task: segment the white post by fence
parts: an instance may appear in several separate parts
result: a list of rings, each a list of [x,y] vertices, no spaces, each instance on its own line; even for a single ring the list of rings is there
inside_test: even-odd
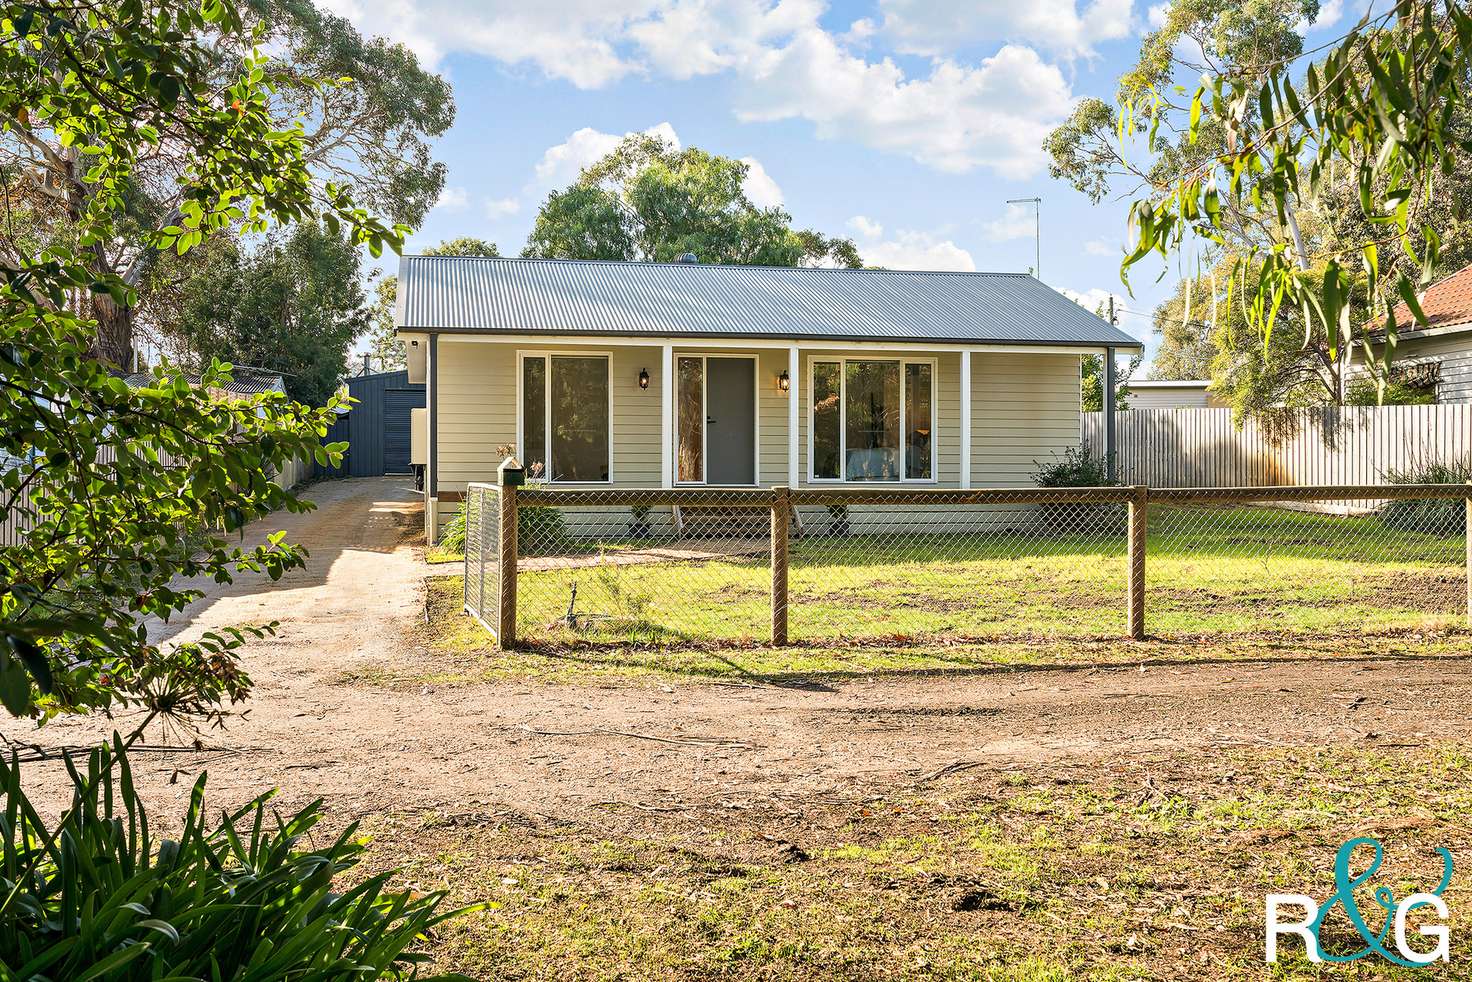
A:
[[[964,349],[960,355],[960,442],[959,455],[960,485],[961,489],[970,489],[972,484],[972,352]]]
[[[1467,582],[1466,597],[1467,608],[1466,613],[1468,626],[1472,626],[1472,492],[1465,500],[1464,519],[1465,569]],[[1469,489],[1472,489],[1472,481],[1468,481]]]

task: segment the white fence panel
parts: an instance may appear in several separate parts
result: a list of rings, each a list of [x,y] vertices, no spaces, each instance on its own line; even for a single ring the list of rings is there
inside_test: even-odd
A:
[[[1420,406],[1317,408],[1297,411],[1290,435],[1275,443],[1251,420],[1238,429],[1230,409],[1204,408],[1126,410],[1115,414],[1117,473],[1123,483],[1167,487],[1316,485],[1365,485],[1383,483],[1391,472],[1411,470],[1428,463],[1464,461],[1472,455],[1472,403]],[[1081,436],[1100,455],[1105,447],[1104,413],[1084,413]]]

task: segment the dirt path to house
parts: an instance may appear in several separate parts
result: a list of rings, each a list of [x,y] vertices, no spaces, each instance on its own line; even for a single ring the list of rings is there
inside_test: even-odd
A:
[[[533,682],[392,688],[371,683],[373,666],[407,661],[432,674],[432,657],[422,641],[424,577],[447,571],[422,562],[418,497],[402,479],[360,479],[321,483],[308,493],[319,507],[305,515],[277,515],[249,530],[253,538],[281,528],[311,549],[310,566],[275,583],[252,577],[215,591],[189,611],[186,621],[157,628],[161,637],[187,638],[211,627],[277,619],[278,635],[249,645],[243,658],[257,685],[247,716],[206,737],[209,750],[159,749],[135,753],[135,777],[164,814],[179,815],[196,774],[209,769],[212,802],[221,806],[279,786],[285,806],[323,796],[336,819],[416,810],[487,811],[588,820],[614,801],[650,810],[691,801],[855,799],[927,784],[959,769],[1071,763],[1181,750],[1183,759],[1229,747],[1357,742],[1374,747],[1466,740],[1472,730],[1472,658],[1319,660],[1089,669],[1007,669],[953,676],[892,676],[778,685],[688,682],[659,678],[633,683],[550,685]],[[0,725],[5,737],[48,751],[95,742],[124,720],[59,720],[39,729],[9,720]],[[54,759],[34,766],[28,783],[53,791],[51,806],[62,806],[66,782]]]

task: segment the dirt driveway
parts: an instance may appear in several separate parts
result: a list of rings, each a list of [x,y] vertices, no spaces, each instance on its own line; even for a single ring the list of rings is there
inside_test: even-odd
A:
[[[494,809],[552,817],[585,818],[602,805],[723,797],[861,799],[965,766],[985,768],[1118,757],[1173,748],[1192,753],[1233,746],[1318,744],[1363,740],[1391,744],[1465,739],[1472,716],[1472,659],[1395,660],[1368,658],[1091,669],[1007,669],[958,675],[896,677],[775,685],[665,681],[584,686],[506,683],[396,688],[346,681],[388,663],[433,669],[422,636],[424,577],[454,569],[425,565],[418,539],[421,520],[417,495],[404,479],[325,481],[309,491],[318,508],[304,515],[277,515],[249,529],[252,539],[281,528],[312,551],[309,566],[274,583],[255,576],[213,593],[158,634],[182,639],[219,625],[278,620],[278,635],[249,645],[243,658],[257,685],[245,718],[206,736],[209,750],[157,749],[135,754],[135,772],[146,795],[183,805],[194,776],[207,767],[215,803],[243,800],[274,785],[292,805],[322,795],[338,819],[392,811]],[[41,729],[6,720],[3,735],[48,750],[94,742],[119,724],[100,719],[55,721]],[[62,803],[59,770],[46,778]]]

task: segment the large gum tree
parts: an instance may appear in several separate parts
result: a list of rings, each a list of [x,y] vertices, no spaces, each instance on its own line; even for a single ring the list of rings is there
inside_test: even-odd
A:
[[[399,245],[406,227],[388,224],[360,202],[352,185],[332,179],[313,165],[309,120],[281,120],[282,93],[321,83],[291,72],[254,46],[268,37],[241,8],[226,0],[31,0],[0,3],[0,133],[8,147],[26,146],[34,156],[10,161],[0,223],[19,219],[41,194],[64,201],[67,234],[25,235],[12,226],[16,246],[0,255],[0,495],[6,531],[0,542],[0,703],[12,713],[44,718],[59,712],[138,708],[146,718],[215,719],[250,687],[233,654],[246,631],[209,634],[198,642],[162,647],[150,641],[143,621],[171,615],[199,595],[184,577],[227,580],[244,569],[274,576],[303,563],[306,551],[276,535],[258,545],[242,545],[235,532],[276,508],[310,508],[269,478],[293,458],[339,459],[342,447],[321,445],[336,404],[311,409],[278,396],[226,401],[209,392],[228,377],[229,366],[212,363],[200,387],[160,373],[151,384],[132,389],[96,354],[105,311],[131,308],[138,295],[125,271],[96,259],[125,238],[148,250],[184,254],[214,234],[263,233],[273,226],[312,220],[375,253]],[[148,182],[162,167],[172,190],[167,207],[139,207]]]

